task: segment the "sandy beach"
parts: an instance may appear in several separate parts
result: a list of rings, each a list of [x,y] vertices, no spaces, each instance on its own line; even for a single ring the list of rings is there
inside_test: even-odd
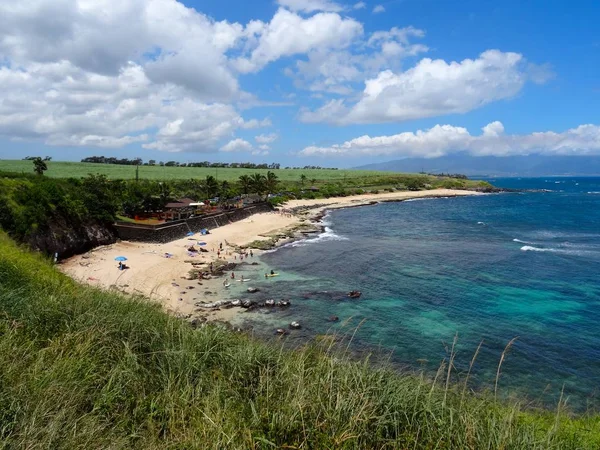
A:
[[[256,240],[271,239],[279,233],[307,222],[329,209],[345,208],[385,201],[400,201],[413,198],[478,195],[470,191],[439,189],[427,191],[407,192],[396,192],[314,200],[293,200],[283,205],[281,209],[294,212],[284,214],[278,211],[253,215],[248,219],[210,230],[210,234],[202,236],[198,234],[162,244],[121,241],[109,246],[99,247],[85,254],[76,256],[62,262],[59,266],[64,273],[83,283],[108,289],[115,289],[127,293],[141,295],[150,300],[158,302],[169,312],[182,317],[229,321],[243,309],[237,308],[214,310],[206,310],[196,307],[197,302],[213,302],[225,297],[224,277],[207,279],[190,278],[189,272],[194,267],[209,272],[211,262],[215,265],[217,260],[224,262],[241,263],[239,248]],[[119,270],[117,256],[126,256],[129,269]],[[188,246],[193,245],[199,250],[198,242],[206,242],[201,248],[209,251],[193,253],[188,252]],[[254,257],[246,256],[245,263],[251,263],[260,252],[253,250]]]

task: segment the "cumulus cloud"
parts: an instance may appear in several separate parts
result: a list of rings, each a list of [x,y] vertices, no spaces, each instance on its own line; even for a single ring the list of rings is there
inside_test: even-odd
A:
[[[366,3],[362,1],[361,1],[359,2],[358,2],[353,5],[353,9],[356,10],[362,9],[366,8]]]
[[[499,156],[538,154],[557,155],[600,155],[600,126],[591,124],[583,125],[558,133],[550,131],[519,135],[506,134],[502,123],[495,121],[483,127],[481,135],[471,135],[466,128],[447,125],[437,125],[427,130],[419,130],[415,132],[406,132],[390,136],[371,137],[367,135],[328,147],[319,147],[313,146],[303,149],[300,154],[306,156],[320,155],[325,156],[385,156],[434,158],[457,152],[466,151],[476,156],[492,155]]]
[[[167,151],[214,151],[239,128],[258,128],[272,125],[269,119],[244,121],[234,106],[236,100],[249,97],[239,89],[236,74],[230,66],[226,52],[234,50],[243,51],[242,45],[253,45],[252,37],[263,27],[260,23],[251,22],[245,26],[224,21],[218,22],[174,0],[126,0],[116,3],[109,0],[35,0],[31,2],[0,2],[0,135],[14,139],[41,140],[50,145],[76,146],[118,147],[141,142],[145,148]]]
[[[295,79],[296,86],[306,88],[311,91],[347,96],[353,95],[355,89],[359,89],[360,84],[370,77],[376,77],[379,72],[385,69],[400,69],[402,63],[406,58],[416,56],[424,52],[428,51],[428,47],[420,43],[415,43],[411,40],[423,38],[426,34],[423,30],[408,26],[404,28],[393,28],[387,31],[377,31],[365,38],[356,40],[350,48],[333,50],[325,48],[315,49],[309,52],[307,60],[300,60],[296,62],[296,67],[287,69],[287,74]]]
[[[282,6],[287,8],[293,11],[298,11],[306,13],[310,13],[316,11],[339,12],[343,11],[344,8],[340,5],[334,2],[327,0],[278,0],[277,3]]]
[[[269,63],[283,57],[306,53],[314,49],[339,49],[347,47],[352,41],[363,33],[363,26],[352,18],[342,18],[339,14],[322,12],[306,18],[285,9],[279,9],[270,22],[264,26],[260,33],[256,47],[250,52],[250,56],[237,58],[233,63],[234,67],[242,73],[256,72]]]
[[[385,12],[385,7],[382,5],[376,5],[373,9],[373,14],[377,14]]]
[[[260,144],[269,144],[273,142],[277,139],[278,135],[274,133],[266,135],[267,134],[260,134],[262,135],[255,136],[255,141]]]
[[[234,152],[251,151],[253,148],[251,144],[248,141],[238,138],[230,141],[222,147],[221,147],[220,151],[225,152]]]
[[[338,124],[396,122],[447,114],[465,113],[494,101],[510,98],[520,92],[527,80],[532,79],[529,75],[529,66],[521,54],[496,50],[488,50],[475,59],[466,59],[460,62],[447,62],[441,59],[435,60],[424,58],[415,66],[407,71],[396,73],[390,70],[382,71],[374,78],[367,80],[360,100],[351,106],[342,100],[332,100],[316,111],[306,111],[301,114],[301,120],[308,122],[326,122]],[[383,39],[384,35],[378,36],[371,39]]]

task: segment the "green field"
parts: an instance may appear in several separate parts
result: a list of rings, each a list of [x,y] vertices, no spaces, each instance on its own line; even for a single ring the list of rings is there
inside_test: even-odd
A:
[[[155,180],[165,180],[199,178],[204,178],[208,175],[212,175],[220,181],[235,181],[242,175],[251,175],[255,173],[267,174],[268,169],[208,168],[151,166],[139,166],[139,178]],[[50,177],[61,178],[73,177],[78,178],[84,177],[90,174],[103,174],[112,179],[135,179],[136,167],[125,165],[49,161],[45,175]],[[335,181],[354,178],[368,178],[386,175],[386,172],[357,170],[307,169],[279,169],[274,171],[281,181],[298,181],[302,173],[309,179]],[[33,165],[32,161],[16,160],[0,160],[0,172],[33,173]]]

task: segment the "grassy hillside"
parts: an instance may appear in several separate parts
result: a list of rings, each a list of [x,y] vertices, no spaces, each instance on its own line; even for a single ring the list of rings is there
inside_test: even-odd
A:
[[[458,187],[479,187],[479,182],[467,180],[459,180],[421,175],[411,175],[389,172],[366,170],[302,169],[278,169],[274,171],[284,187],[301,186],[300,179],[301,175],[307,177],[304,186],[316,185],[321,186],[327,183],[342,183],[346,188],[357,187],[391,187],[405,181],[407,177],[418,177],[434,187],[442,187],[444,181],[453,183]],[[219,181],[237,182],[240,176],[245,175],[251,176],[256,173],[266,175],[269,169],[208,168],[184,167],[139,166],[139,179],[166,181],[164,180],[179,180],[200,179],[210,176],[214,177]],[[47,163],[48,167],[45,176],[55,178],[81,178],[86,177],[90,174],[99,174],[104,175],[113,180],[131,180],[136,178],[136,166],[125,165],[51,161]],[[9,172],[29,175],[33,173],[33,161],[11,160],[0,160],[0,172]]]
[[[98,449],[103,448],[183,449],[194,448],[295,448],[536,449],[599,448],[600,426],[597,418],[568,419],[566,415],[522,412],[518,405],[498,404],[492,400],[463,393],[463,386],[446,387],[446,372],[441,373],[436,384],[419,377],[370,367],[367,362],[350,362],[323,339],[314,344],[291,352],[211,325],[196,331],[145,302],[78,285],[57,272],[39,256],[20,251],[4,234],[0,234],[0,448]]]
[[[150,166],[139,166],[139,177],[144,179],[161,180],[168,180],[198,178],[204,178],[208,175],[215,176],[221,181],[235,181],[242,175],[251,175],[255,173],[267,174],[268,169],[209,168]],[[126,165],[50,161],[48,165],[48,169],[45,173],[46,176],[58,178],[76,177],[77,178],[84,177],[91,173],[96,174],[103,174],[112,179],[135,179],[136,166]],[[326,169],[280,169],[275,171],[282,181],[298,181],[302,173],[309,179],[338,181],[346,178],[367,177],[382,175],[382,172],[374,171],[338,170]],[[31,161],[13,160],[0,160],[0,172],[16,172],[33,173],[33,165]]]

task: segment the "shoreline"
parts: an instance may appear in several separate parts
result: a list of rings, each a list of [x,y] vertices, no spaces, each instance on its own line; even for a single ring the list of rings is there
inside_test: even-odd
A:
[[[58,265],[61,271],[77,281],[97,287],[139,296],[158,303],[169,313],[197,324],[208,321],[229,322],[246,310],[238,307],[222,308],[200,308],[197,303],[213,303],[229,299],[228,290],[223,286],[226,280],[231,284],[230,272],[243,271],[243,266],[256,265],[255,258],[264,250],[273,249],[324,231],[317,223],[331,210],[373,205],[383,202],[400,202],[412,199],[436,198],[483,195],[479,192],[441,189],[426,191],[409,191],[307,200],[292,200],[281,206],[279,211],[255,214],[244,220],[213,229],[209,235],[194,235],[163,244],[121,241],[111,245],[98,247],[84,254],[75,256],[65,260]],[[225,274],[199,279],[190,275],[192,271],[210,272],[210,266],[216,268],[223,265],[227,268]],[[126,256],[129,269],[119,271],[116,256]],[[192,245],[200,251],[191,253],[186,250]],[[206,242],[201,247],[197,242]],[[248,257],[241,259],[247,251]]]

